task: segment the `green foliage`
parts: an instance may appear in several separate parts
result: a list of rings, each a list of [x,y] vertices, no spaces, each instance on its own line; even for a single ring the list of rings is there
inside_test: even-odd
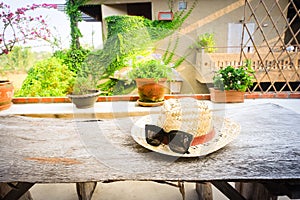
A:
[[[215,37],[213,33],[207,33],[199,35],[195,44],[194,47],[199,49],[204,48],[204,51],[207,53],[214,53],[216,50],[215,45],[216,45],[215,41]]]
[[[110,96],[114,94],[113,90],[118,81],[119,80],[109,79],[108,80],[103,83],[102,82],[99,86],[99,88],[101,91],[105,91],[108,96]]]
[[[114,71],[119,69],[125,66],[125,62],[126,58],[135,54],[140,51],[144,50],[153,44],[144,22],[145,18],[138,16],[110,16],[105,19],[108,29],[108,33],[106,41],[102,52],[104,56],[105,63],[107,67],[106,73],[109,75],[113,74]]]
[[[102,91],[106,91],[106,95],[110,96],[113,95],[121,95],[130,93],[135,87],[135,83],[133,82],[129,84],[128,82],[118,80],[114,79],[108,79],[107,81],[99,85],[100,90]]]
[[[156,80],[158,80],[160,78],[169,78],[171,74],[171,67],[170,67],[162,62],[162,61],[154,59],[152,59],[150,60],[143,61],[139,62],[131,71],[130,70],[129,77],[133,79],[140,78],[153,78]]]
[[[217,71],[213,78],[214,86],[216,88],[222,90],[234,90],[243,91],[243,92],[247,90],[247,88],[253,85],[253,77],[254,71],[251,66],[251,61],[247,59],[244,66],[237,67],[229,66],[226,67]]]
[[[70,85],[72,85],[74,81],[74,73],[70,71],[66,65],[62,64],[62,60],[53,57],[39,62],[37,63],[29,70],[27,78],[25,79],[21,88],[15,96],[21,97],[36,97],[43,96],[41,97],[58,96],[64,96],[68,93],[70,89]]]
[[[89,57],[87,62],[96,64],[101,67],[106,69],[106,73],[102,74],[108,76],[113,74],[117,70],[125,66],[126,65],[125,61],[129,59],[128,58],[138,54],[151,46],[156,41],[162,39],[171,34],[182,25],[186,18],[189,16],[196,5],[196,0],[195,0],[188,12],[181,11],[174,13],[174,20],[170,21],[163,21],[155,20],[153,21],[140,16],[110,16],[105,19],[107,26],[108,33],[106,42],[105,42],[103,50],[96,52]],[[166,57],[165,61],[168,65],[174,56],[174,52],[178,45],[178,39],[173,49],[172,53]],[[179,64],[182,63],[182,59],[175,63]],[[95,59],[95,53],[97,56],[98,60]]]
[[[77,77],[74,83],[73,90],[72,89],[72,94],[77,95],[89,94],[91,90],[95,89],[95,85],[93,85],[93,83],[88,79],[90,78],[82,77]]]
[[[83,64],[83,69],[81,74],[87,77],[88,75],[93,77],[92,79],[96,81],[113,75],[115,71],[127,66],[127,61],[132,58],[142,54],[147,49],[151,48],[155,42],[171,34],[182,25],[186,18],[189,16],[196,5],[197,0],[194,0],[194,2],[188,11],[179,11],[174,14],[174,20],[168,22],[166,21],[150,20],[140,16],[110,16],[104,19],[107,25],[108,34],[102,50],[98,50],[90,53],[89,54],[86,60]],[[99,86],[105,91],[112,95],[112,88],[117,84],[113,81]],[[174,55],[174,52],[178,45],[178,41],[177,44],[172,50],[173,54],[172,53],[165,58],[170,63]],[[180,58],[175,63],[178,67],[184,60],[184,58]]]
[[[119,15],[116,15],[118,16],[110,16],[105,18],[105,21],[107,25],[108,30],[107,39],[111,38],[111,37],[115,38],[116,34],[129,35],[133,34],[131,38],[134,39],[138,37],[138,38],[145,37],[145,35],[141,36],[140,35],[140,30],[141,32],[146,33],[146,37],[148,35],[147,31],[145,27],[144,20],[147,20],[143,17],[139,16]],[[138,31],[137,33],[134,31]],[[135,44],[131,44],[129,45],[133,45]]]
[[[153,38],[160,39],[164,38],[169,35],[171,35],[169,39],[169,42],[166,50],[163,56],[162,60],[163,60],[165,64],[170,64],[173,60],[175,53],[179,43],[179,36],[177,32],[175,42],[172,48],[173,35],[172,35],[175,31],[176,30],[180,29],[185,20],[188,18],[196,6],[197,4],[197,0],[194,0],[193,4],[187,12],[183,11],[179,11],[175,12],[174,16],[174,20],[170,21],[171,22],[165,21],[153,21],[153,27],[156,27],[151,29],[155,30],[150,32]],[[186,52],[185,54],[174,62],[174,68],[178,67],[185,59],[191,52]],[[173,10],[172,6],[170,9]]]
[[[90,51],[86,49],[80,48],[78,49],[70,49],[66,51],[56,51],[53,56],[55,57],[63,60],[63,64],[67,65],[70,71],[74,72],[76,74],[80,71],[82,67],[82,63],[83,63],[87,56]]]
[[[66,3],[66,12],[69,17],[70,21],[71,35],[71,49],[79,49],[80,47],[80,45],[79,38],[83,36],[82,35],[79,28],[78,27],[78,22],[82,21],[81,13],[79,9],[79,7],[85,4],[88,0],[67,0]]]
[[[85,77],[92,76],[92,80],[97,81],[103,78],[111,76],[117,70],[125,66],[128,57],[135,55],[149,47],[151,40],[146,28],[143,23],[144,19],[143,17],[135,16],[110,16],[105,19],[108,29],[108,34],[103,49],[91,52],[88,55],[82,66],[83,67],[81,75]]]
[[[27,48],[25,49],[21,47],[16,46],[11,52],[10,54],[3,54],[0,58],[0,68],[2,73],[4,73],[10,71],[25,71],[27,70],[29,65],[32,64],[33,56],[32,52]]]
[[[51,56],[50,53],[46,52],[40,52],[36,53],[31,51],[31,48],[25,48],[17,46],[15,46],[13,50],[8,54],[4,54],[0,56],[0,74],[5,75],[6,73],[13,72],[25,72],[29,70],[33,65],[35,63],[39,60],[41,60],[47,58]]]
[[[198,0],[194,0],[188,11],[178,11],[174,13],[174,16],[172,21],[165,21],[155,20],[153,21],[149,20],[149,22],[146,18],[145,23],[145,24],[148,28],[148,30],[153,40],[159,40],[164,38],[173,33],[181,27],[184,22],[190,15],[196,6],[198,2]],[[173,10],[172,8],[169,9]]]
[[[184,55],[179,58],[175,61],[173,61],[174,56],[179,43],[179,36],[180,35],[176,34],[175,44],[173,46],[171,50],[171,46],[173,38],[172,35],[169,39],[169,42],[166,50],[164,54],[163,55],[162,59],[165,64],[170,64],[172,63],[173,65],[172,67],[175,68],[182,64],[182,63],[191,52],[192,54],[192,51],[188,52],[188,51],[184,53]]]

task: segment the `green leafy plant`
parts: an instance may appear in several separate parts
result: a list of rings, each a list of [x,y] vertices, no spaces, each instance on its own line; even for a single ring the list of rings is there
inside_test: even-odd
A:
[[[154,20],[145,20],[145,24],[153,40],[159,40],[164,38],[170,35],[180,28],[185,21],[190,15],[199,2],[198,0],[194,0],[191,4],[191,5],[187,11],[178,11],[174,12],[174,16],[172,21]],[[175,9],[173,8],[174,4],[169,2],[169,8],[172,13]]]
[[[117,70],[125,66],[126,59],[131,56],[139,52],[143,51],[153,44],[150,36],[144,23],[145,18],[138,16],[131,16],[125,15],[123,16],[110,16],[104,19],[106,20],[108,32],[106,41],[104,45],[100,62],[105,66],[107,75],[111,75]]]
[[[70,91],[70,87],[74,81],[74,73],[70,71],[66,65],[62,64],[62,60],[53,57],[48,59],[38,62],[29,70],[28,75],[24,81],[21,88],[15,96],[21,97],[19,96],[26,97],[38,97],[43,96],[41,97],[58,96],[64,96]]]
[[[77,49],[71,49],[63,51],[56,51],[53,56],[57,58],[59,58],[63,60],[63,64],[65,64],[68,66],[69,70],[75,73],[76,74],[81,70],[82,66],[82,64],[85,60],[90,51],[81,47]]]
[[[94,70],[94,66],[93,65],[89,65],[85,62],[83,62],[81,67],[79,71],[78,70],[77,75],[73,85],[73,88],[71,93],[74,95],[82,95],[86,94],[93,93],[93,91],[97,90],[97,84],[100,79],[97,78],[99,78],[96,74],[95,76],[96,71],[92,71]]]
[[[4,74],[7,72],[21,71],[24,72],[28,70],[29,69],[28,66],[32,65],[34,62],[36,58],[35,58],[33,53],[31,52],[30,48],[24,48],[17,46],[15,46],[13,50],[8,54],[4,54],[0,56],[0,74]]]
[[[161,78],[170,78],[171,72],[172,71],[171,67],[165,64],[161,61],[156,59],[151,59],[149,60],[144,60],[142,61],[137,63],[136,66],[134,66],[133,70],[129,72],[129,76],[131,79],[142,78],[153,78],[157,81]]]
[[[94,82],[90,80],[89,77],[77,77],[74,83],[73,89],[72,92],[73,95],[82,95],[92,93],[90,92],[96,90],[95,88],[96,86],[92,83]]]
[[[79,38],[82,37],[82,34],[79,28],[78,29],[78,24],[81,20],[82,22],[82,15],[80,10],[79,9],[80,6],[84,5],[87,1],[88,0],[67,0],[66,3],[66,12],[70,19],[70,23],[71,33],[70,32],[71,38],[71,49],[79,49],[80,47],[80,43]]]
[[[115,71],[128,66],[126,62],[130,57],[134,57],[137,55],[141,55],[143,51],[152,47],[155,42],[173,33],[183,24],[185,20],[191,13],[197,4],[197,0],[194,0],[193,3],[188,11],[179,11],[174,13],[174,20],[168,22],[164,21],[154,20],[153,21],[139,16],[130,16],[126,15],[110,16],[104,19],[107,26],[107,36],[104,44],[103,49],[90,52],[83,64],[84,72],[92,75],[94,80],[106,79],[114,74]],[[101,89],[109,94],[115,94],[117,81],[110,80],[103,84],[98,85]],[[170,53],[170,55],[165,55],[165,63],[169,64],[174,56],[174,52],[178,45],[178,40],[174,48],[165,52]],[[174,62],[174,65],[178,66],[184,61],[185,57],[183,57]],[[127,85],[123,87],[127,90]],[[121,95],[122,91],[118,90]],[[79,2],[85,0],[78,0]],[[118,88],[122,88],[119,85]]]
[[[222,68],[216,72],[213,78],[214,87],[223,91],[224,90],[235,90],[244,92],[245,91],[250,87],[253,85],[253,77],[254,71],[251,66],[251,61],[247,60],[243,66],[238,67],[228,66],[224,68]]]
[[[215,41],[215,37],[213,33],[206,33],[198,36],[196,41],[194,45],[193,46],[194,48],[199,49],[204,48],[204,51],[207,53],[214,53],[216,50],[215,45],[216,45]]]

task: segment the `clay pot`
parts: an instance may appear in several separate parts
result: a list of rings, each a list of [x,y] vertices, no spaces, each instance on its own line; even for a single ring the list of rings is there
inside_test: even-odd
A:
[[[0,111],[10,108],[12,104],[12,98],[14,94],[14,88],[12,82],[11,82],[8,80],[0,80]]]
[[[162,78],[157,81],[155,79],[151,78],[139,78],[135,80],[138,88],[139,100],[139,101],[144,102],[160,102],[164,100],[164,96],[166,92],[167,88],[167,80],[166,78]]]
[[[101,93],[101,91],[97,90],[91,90],[91,93],[88,94],[76,95],[73,94],[67,95],[75,105],[78,109],[84,109],[93,107],[95,102],[97,101],[98,97]]]

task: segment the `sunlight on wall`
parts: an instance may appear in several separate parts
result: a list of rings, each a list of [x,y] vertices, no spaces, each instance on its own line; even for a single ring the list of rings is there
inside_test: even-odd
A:
[[[243,0],[238,0],[238,1],[223,8],[219,10],[218,10],[212,14],[205,17],[206,18],[201,19],[194,23],[184,28],[179,32],[182,34],[186,34],[191,32],[206,24],[210,23],[215,20],[237,9],[243,6],[244,6],[245,1]]]

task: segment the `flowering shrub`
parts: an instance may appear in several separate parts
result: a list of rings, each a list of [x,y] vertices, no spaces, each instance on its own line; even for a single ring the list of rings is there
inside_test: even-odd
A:
[[[48,26],[43,16],[32,17],[27,15],[28,11],[33,11],[38,8],[57,8],[57,4],[34,4],[30,6],[19,8],[14,11],[11,11],[10,6],[1,2],[0,5],[0,25],[1,29],[0,36],[0,55],[4,54],[8,54],[12,50],[16,43],[21,42],[26,43],[27,40],[31,40],[40,39],[48,41],[48,39],[50,36],[50,30],[46,27]]]
[[[216,89],[225,90],[234,90],[243,91],[243,92],[247,90],[247,88],[253,85],[253,77],[254,71],[251,66],[251,61],[247,60],[244,66],[237,67],[229,66],[222,68],[218,71],[215,74],[213,78],[214,86]]]

